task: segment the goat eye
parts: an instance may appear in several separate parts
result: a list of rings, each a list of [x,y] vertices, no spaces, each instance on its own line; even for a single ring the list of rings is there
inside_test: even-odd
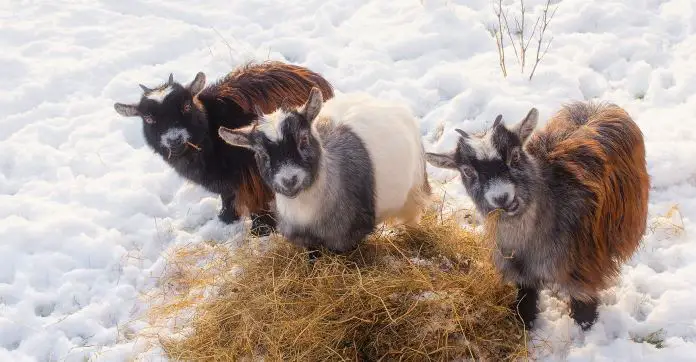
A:
[[[190,102],[186,102],[183,107],[183,113],[187,114],[188,113],[191,111],[191,104]]]
[[[470,166],[464,165],[460,167],[460,168],[462,175],[468,179],[472,180],[472,181],[476,179],[477,174],[474,168]]]
[[[517,148],[513,149],[510,156],[509,165],[517,165],[519,162],[521,157],[520,152],[521,151]]]
[[[143,119],[146,123],[151,124],[155,123],[155,122],[151,115],[145,115],[144,114]]]
[[[304,134],[299,138],[298,145],[298,147],[301,149],[305,149],[308,147],[309,143],[309,139],[308,135]]]

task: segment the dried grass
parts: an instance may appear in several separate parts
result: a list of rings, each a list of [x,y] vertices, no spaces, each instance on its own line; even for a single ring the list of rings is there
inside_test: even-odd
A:
[[[248,245],[233,251],[221,245],[201,244],[175,250],[171,256],[169,272],[160,281],[158,292],[150,295],[149,323],[160,329],[150,329],[151,335],[171,359],[193,361],[270,360],[445,360],[479,359],[499,361],[527,357],[524,329],[508,307],[514,300],[514,288],[503,284],[490,262],[490,250],[479,235],[462,228],[453,218],[442,220],[438,212],[430,212],[417,229],[384,229],[374,233],[361,247],[349,256],[324,255],[313,264],[309,264],[307,254],[277,236],[271,237],[267,244]]]

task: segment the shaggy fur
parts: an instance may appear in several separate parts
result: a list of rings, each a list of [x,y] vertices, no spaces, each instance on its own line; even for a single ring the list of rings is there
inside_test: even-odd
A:
[[[554,285],[571,296],[571,316],[586,330],[595,322],[598,292],[610,286],[619,274],[622,263],[631,257],[638,247],[646,227],[649,179],[646,168],[644,141],[641,131],[624,110],[615,105],[574,103],[565,107],[552,118],[544,128],[529,136],[536,124],[537,112],[533,109],[524,120],[511,128],[505,127],[500,118],[488,132],[489,146],[493,147],[498,158],[480,160],[472,145],[486,137],[470,136],[463,132],[456,151],[446,155],[428,154],[428,160],[435,166],[460,169],[466,188],[480,211],[486,214],[496,209],[501,210],[496,226],[498,251],[494,254],[494,261],[505,278],[516,283],[520,289],[518,300],[520,313],[528,326],[535,319],[538,288]],[[506,193],[512,201],[495,206],[484,196],[493,181],[513,185]]]
[[[428,201],[430,190],[425,173],[424,153],[415,121],[407,109],[387,103],[383,103],[364,95],[346,95],[323,104],[320,90],[315,88],[305,106],[296,110],[285,109],[263,117],[260,125],[233,130],[220,128],[220,136],[230,144],[253,149],[265,181],[275,192],[281,231],[290,241],[313,250],[324,247],[333,252],[343,253],[354,249],[363,238],[373,230],[376,224],[394,217],[408,223],[417,223]]]
[[[221,80],[204,88],[205,74],[199,73],[191,84],[185,87],[175,82],[171,76],[167,83],[153,90],[141,85],[145,93],[138,105],[115,104],[115,108],[122,116],[140,116],[144,119],[143,128],[148,145],[182,176],[221,196],[223,205],[220,214],[221,221],[234,223],[245,210],[251,213],[257,226],[274,226],[274,219],[271,215],[273,193],[264,183],[257,168],[253,151],[229,146],[220,139],[217,131],[220,126],[235,128],[251,124],[256,118],[254,107],[269,110],[285,105],[299,106],[303,104],[312,86],[321,87],[327,99],[333,96],[332,86],[319,75],[305,68],[278,62],[266,62],[259,64],[249,64],[236,69]]]

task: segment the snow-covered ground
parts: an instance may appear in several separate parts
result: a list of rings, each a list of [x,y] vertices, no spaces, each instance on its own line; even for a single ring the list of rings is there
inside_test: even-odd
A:
[[[138,101],[140,82],[154,87],[173,72],[176,79],[187,83],[201,70],[212,80],[247,60],[278,59],[300,64],[322,73],[340,92],[361,91],[406,102],[420,119],[428,149],[448,149],[455,141],[454,127],[479,131],[501,112],[508,121],[520,119],[532,105],[538,108],[544,120],[565,101],[597,98],[612,101],[628,109],[645,133],[651,182],[650,230],[639,253],[624,268],[620,284],[603,295],[599,321],[589,333],[581,333],[568,316],[566,304],[546,293],[543,298],[541,320],[533,341],[539,357],[551,360],[687,360],[696,358],[696,90],[696,4],[691,0],[563,0],[549,28],[554,42],[531,82],[521,75],[508,50],[509,78],[501,77],[495,43],[487,29],[495,20],[490,0],[436,0],[368,1],[360,0],[206,1],[134,0],[112,1],[14,1],[0,3],[0,306],[0,361],[124,360],[136,356],[140,344],[131,337],[142,324],[130,323],[143,309],[138,296],[149,289],[164,266],[163,252],[174,245],[211,239],[225,241],[239,232],[240,226],[225,226],[216,220],[219,199],[183,181],[144,145],[139,118],[120,118],[112,108],[114,101]],[[443,187],[467,202],[458,178]],[[636,342],[652,334],[665,341],[663,348]],[[452,179],[448,171],[429,169],[436,180]],[[542,1],[526,0],[530,11]]]

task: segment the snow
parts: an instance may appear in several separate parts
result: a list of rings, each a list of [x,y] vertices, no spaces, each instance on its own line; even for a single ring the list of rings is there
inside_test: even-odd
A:
[[[592,330],[583,334],[568,316],[567,304],[548,293],[542,294],[540,327],[531,334],[537,357],[549,360],[690,360],[696,353],[696,180],[694,115],[696,108],[696,4],[690,0],[562,0],[549,29],[554,42],[531,82],[520,72],[508,50],[508,78],[501,77],[495,43],[487,30],[495,19],[490,0],[368,1],[364,0],[210,1],[199,3],[157,0],[87,1],[17,1],[0,4],[0,236],[0,360],[7,361],[119,361],[137,357],[145,345],[133,335],[146,324],[136,319],[145,307],[138,297],[152,286],[166,263],[163,252],[176,245],[212,240],[234,243],[241,225],[226,226],[217,221],[218,198],[182,180],[145,146],[139,118],[121,118],[113,109],[113,102],[136,102],[141,93],[138,83],[153,87],[166,81],[169,73],[186,85],[202,70],[213,80],[247,60],[278,59],[303,65],[323,74],[341,92],[361,91],[407,103],[419,119],[428,150],[444,150],[454,146],[456,127],[472,133],[490,125],[498,113],[509,123],[519,121],[532,106],[540,110],[540,125],[564,102],[595,98],[614,102],[628,109],[645,134],[651,178],[650,227],[641,249],[623,269],[619,284],[603,294],[599,320]],[[428,168],[435,181],[447,182],[435,188],[470,206],[460,182],[450,171]],[[656,332],[664,339],[664,348],[637,342]],[[531,12],[543,1],[527,0]]]

